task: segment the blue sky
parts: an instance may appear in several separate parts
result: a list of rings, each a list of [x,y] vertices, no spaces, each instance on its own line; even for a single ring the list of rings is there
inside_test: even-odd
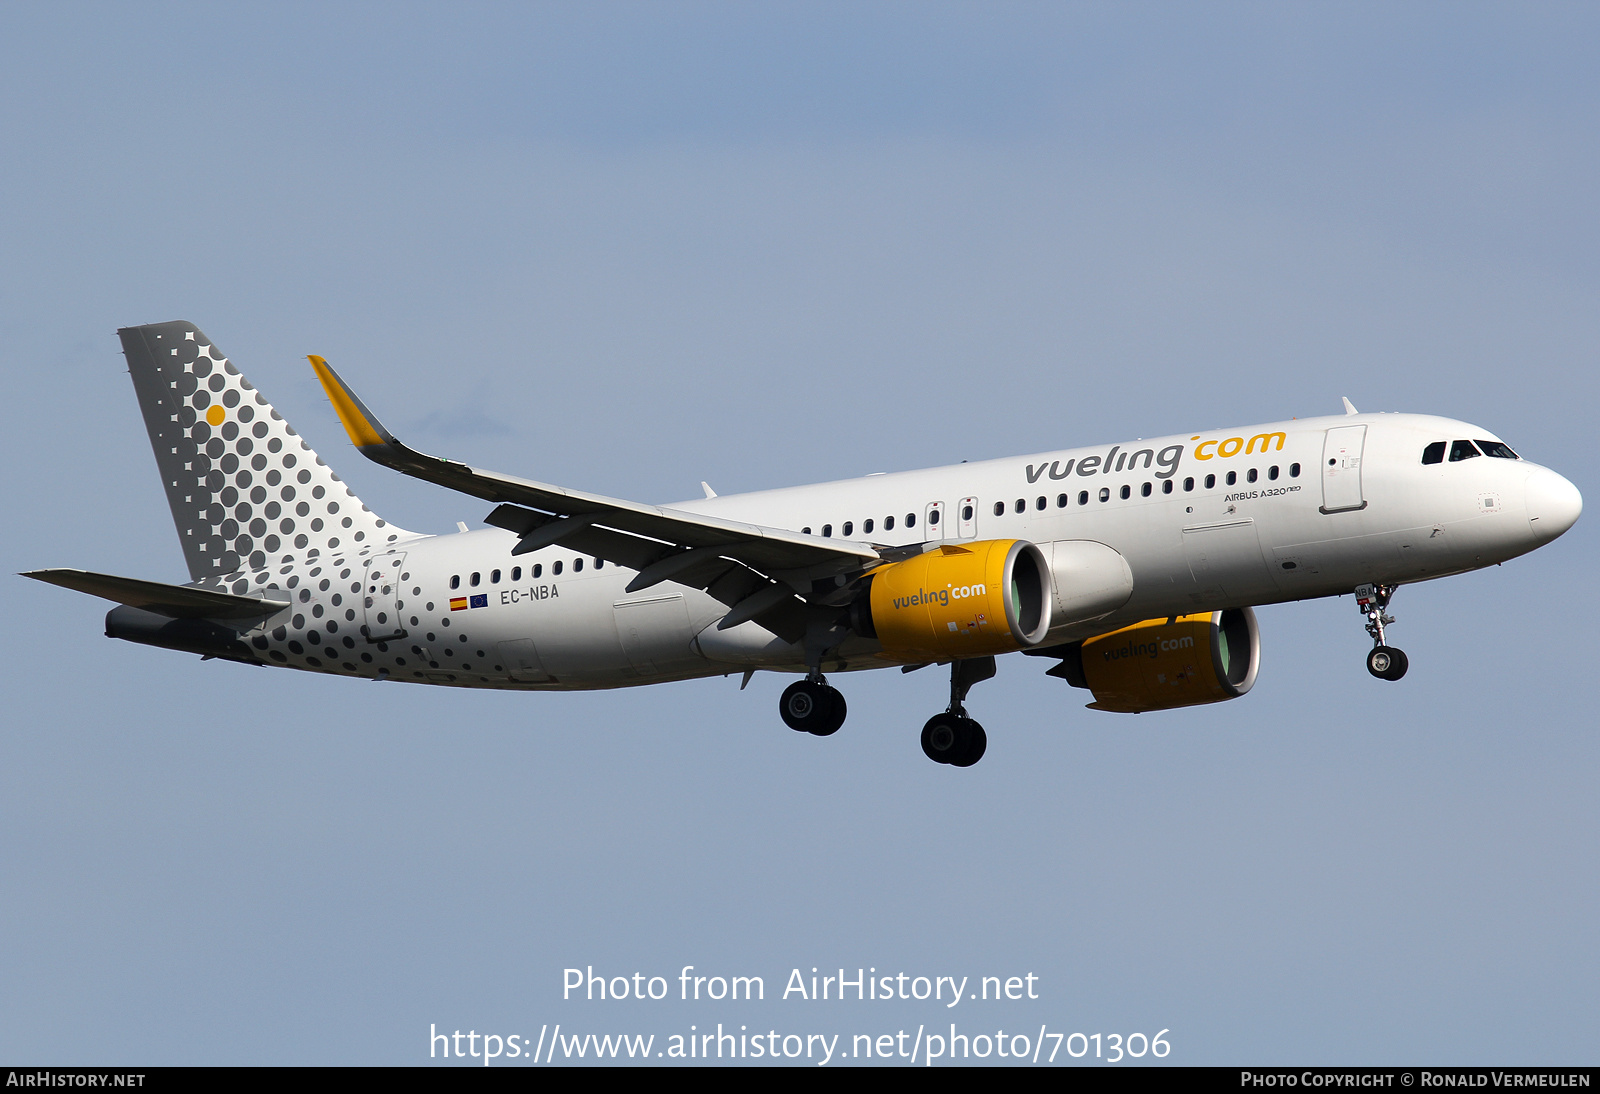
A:
[[[183,569],[113,330],[177,317],[196,321],[379,513],[421,532],[481,522],[486,506],[377,469],[350,450],[303,357],[322,353],[408,441],[508,472],[652,502],[741,490],[1337,410],[1343,394],[1365,410],[1431,411],[1478,422],[1598,496],[1589,442],[1596,399],[1600,17],[1587,5],[636,5],[51,6],[0,13],[0,368],[8,572],[58,564],[177,581]],[[849,677],[850,723],[833,739],[801,741],[776,720],[777,676],[578,695],[464,695],[248,669],[103,640],[100,602],[13,578],[0,761],[0,1058],[33,1062],[418,1063],[430,1025],[537,1035],[540,1026],[669,1033],[712,1022],[874,1034],[949,1019],[923,1006],[581,1004],[559,1000],[565,966],[672,975],[684,964],[783,981],[794,966],[1040,976],[1042,999],[993,1013],[1022,1029],[1171,1032],[1174,1062],[1594,1062],[1600,889],[1591,646],[1595,543],[1588,519],[1543,551],[1494,570],[1402,590],[1394,606],[1412,672],[1392,688],[1366,677],[1360,621],[1348,599],[1264,608],[1261,682],[1237,703],[1133,719],[1095,713],[1036,662],[1013,656],[972,698],[992,745],[978,768],[954,773],[921,757],[915,731],[944,701],[934,672]]]

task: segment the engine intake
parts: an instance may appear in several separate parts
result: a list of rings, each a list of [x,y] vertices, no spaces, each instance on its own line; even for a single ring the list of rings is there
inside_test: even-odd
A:
[[[1008,652],[1034,645],[1043,639],[1051,623],[1053,594],[1049,566],[1038,547],[1024,540],[994,540],[944,544],[915,557],[874,571],[865,604],[868,618],[857,622],[858,630],[876,637],[883,646],[882,659],[904,662],[944,661]]]

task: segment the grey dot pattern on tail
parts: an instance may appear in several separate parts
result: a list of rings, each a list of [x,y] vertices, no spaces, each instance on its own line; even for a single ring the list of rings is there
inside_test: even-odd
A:
[[[125,329],[120,333],[192,579],[207,583],[237,580],[243,571],[260,572],[277,564],[338,551],[364,553],[410,536],[371,513],[236,367],[192,324],[179,322]]]
[[[407,542],[423,537],[392,526],[370,511],[200,330],[184,321],[122,329],[119,333],[193,582],[242,594],[254,591],[291,602],[291,607],[239,632],[240,647],[266,665],[460,686],[492,685],[491,677],[470,671],[483,668],[484,650],[429,649],[405,631],[406,593],[421,598],[423,587],[401,588],[411,575],[399,571]]]

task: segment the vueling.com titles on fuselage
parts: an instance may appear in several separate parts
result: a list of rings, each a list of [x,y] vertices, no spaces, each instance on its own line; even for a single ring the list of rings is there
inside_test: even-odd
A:
[[[1133,470],[1141,466],[1148,469],[1161,468],[1153,472],[1156,479],[1168,479],[1175,475],[1187,446],[1175,443],[1158,450],[1147,448],[1126,452],[1117,444],[1103,457],[1094,455],[1063,461],[1055,460],[1047,464],[1027,464],[1026,475],[1029,484],[1037,482],[1047,473],[1051,480],[1065,479],[1075,473],[1081,477]],[[1259,452],[1282,451],[1286,441],[1286,433],[1279,431],[1257,434],[1248,438],[1234,437],[1202,441],[1194,449],[1195,460],[1230,458],[1240,454],[1251,455]],[[1200,441],[1198,434],[1190,440]]]

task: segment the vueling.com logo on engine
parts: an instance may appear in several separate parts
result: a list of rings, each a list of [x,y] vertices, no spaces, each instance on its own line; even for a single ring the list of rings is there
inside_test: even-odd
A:
[[[987,595],[987,588],[984,583],[960,586],[949,585],[946,589],[933,591],[921,590],[916,594],[891,598],[892,606],[896,609],[918,606],[924,606],[935,603],[946,607],[951,601]]]

